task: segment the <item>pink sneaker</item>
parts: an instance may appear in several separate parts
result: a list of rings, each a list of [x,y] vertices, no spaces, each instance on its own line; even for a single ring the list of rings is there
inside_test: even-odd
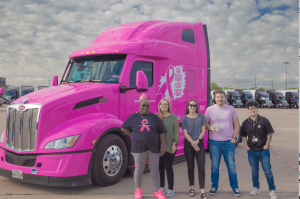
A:
[[[161,199],[166,199],[166,198],[162,192],[160,188],[157,192],[154,192],[154,198]]]
[[[135,199],[142,199],[142,192],[141,188],[138,188],[135,193]]]

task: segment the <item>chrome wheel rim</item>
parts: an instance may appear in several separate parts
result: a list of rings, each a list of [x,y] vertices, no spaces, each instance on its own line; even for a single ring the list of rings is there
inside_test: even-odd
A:
[[[115,176],[120,170],[122,166],[123,161],[123,157],[122,152],[119,146],[115,145],[112,145],[106,150],[103,159],[103,168],[105,173],[109,176]]]

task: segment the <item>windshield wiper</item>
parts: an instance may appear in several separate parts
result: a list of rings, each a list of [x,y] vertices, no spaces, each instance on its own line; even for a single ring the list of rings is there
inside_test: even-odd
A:
[[[90,80],[83,80],[80,82],[102,82],[102,80],[92,80],[88,79]]]
[[[82,81],[79,80],[75,80],[77,81],[62,81],[62,83],[77,83]]]

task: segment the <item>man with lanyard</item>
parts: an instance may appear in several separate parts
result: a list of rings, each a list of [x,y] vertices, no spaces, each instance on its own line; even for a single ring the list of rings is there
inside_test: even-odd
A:
[[[250,101],[246,103],[246,108],[248,108],[248,112],[250,117],[243,122],[241,131],[241,135],[248,154],[248,160],[252,169],[252,178],[254,190],[250,192],[252,196],[260,194],[259,187],[260,186],[259,179],[259,161],[261,162],[262,168],[266,176],[269,187],[271,199],[277,199],[275,188],[273,175],[271,170],[270,157],[270,152],[269,150],[270,144],[274,131],[268,119],[258,115],[258,110],[259,104],[255,101]]]

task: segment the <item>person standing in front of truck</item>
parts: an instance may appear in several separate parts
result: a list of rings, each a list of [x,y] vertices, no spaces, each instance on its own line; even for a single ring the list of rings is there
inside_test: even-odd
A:
[[[259,189],[260,185],[259,180],[259,160],[261,163],[261,165],[266,177],[269,188],[271,199],[277,199],[275,188],[273,175],[271,170],[270,157],[270,152],[269,150],[270,144],[274,131],[268,119],[258,115],[258,110],[259,104],[255,101],[250,101],[246,103],[246,108],[248,108],[249,118],[244,121],[242,125],[241,134],[244,144],[248,154],[248,160],[252,169],[252,177],[253,185],[254,189],[250,193],[251,196],[257,195],[260,193]]]
[[[184,133],[185,137],[184,144],[184,151],[186,159],[188,169],[188,173],[189,185],[191,188],[188,195],[193,197],[195,195],[194,184],[194,169],[195,165],[194,158],[196,158],[198,170],[198,174],[199,186],[201,194],[201,198],[207,199],[207,196],[205,192],[205,155],[204,142],[203,138],[205,133],[206,123],[204,115],[199,113],[197,102],[192,98],[188,103],[186,109],[186,113],[182,120],[182,129]]]
[[[230,184],[235,196],[239,197],[241,194],[238,188],[238,184],[237,175],[235,164],[235,142],[240,130],[240,127],[237,112],[232,106],[225,104],[225,100],[226,96],[225,92],[221,90],[218,90],[214,92],[216,104],[212,106],[207,109],[205,114],[206,122],[206,127],[209,131],[209,147],[211,163],[211,175],[212,187],[210,191],[210,195],[216,195],[218,189],[219,177],[219,167],[222,153],[228,170]]]
[[[168,197],[174,196],[174,192],[173,188],[174,184],[174,180],[173,163],[177,148],[177,145],[179,141],[179,123],[176,116],[171,112],[171,106],[169,100],[165,99],[161,99],[159,103],[158,108],[159,110],[157,114],[160,119],[162,120],[165,127],[167,131],[166,136],[166,151],[165,155],[161,156],[159,161],[160,183],[160,188],[163,193],[165,193],[165,171],[166,169],[168,184],[168,191],[166,195]]]
[[[123,124],[121,129],[126,135],[131,136],[132,140],[131,145],[131,154],[133,155],[135,164],[134,178],[135,184],[135,199],[142,199],[142,192],[141,187],[144,169],[147,160],[150,171],[150,175],[153,182],[154,188],[154,198],[165,199],[165,197],[160,188],[159,163],[159,155],[163,156],[165,153],[165,134],[167,131],[162,122],[160,118],[155,114],[149,112],[149,103],[145,94],[140,97],[139,112],[133,114],[129,116]]]

